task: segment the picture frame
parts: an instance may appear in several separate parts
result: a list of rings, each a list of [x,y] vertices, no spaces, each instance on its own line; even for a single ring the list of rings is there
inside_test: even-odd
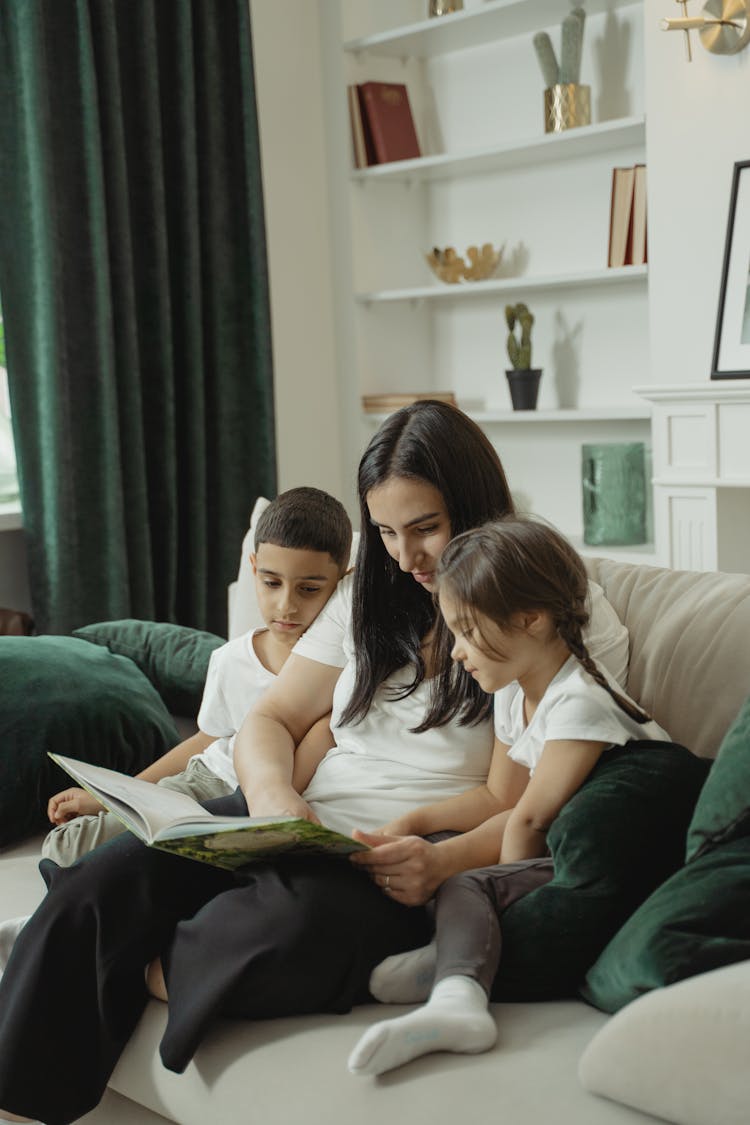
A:
[[[733,173],[712,363],[711,379],[750,379],[750,160],[735,163]]]

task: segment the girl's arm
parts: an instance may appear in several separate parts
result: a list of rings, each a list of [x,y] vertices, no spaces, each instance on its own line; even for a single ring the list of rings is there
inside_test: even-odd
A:
[[[352,833],[356,837],[371,845],[373,850],[351,856],[352,862],[365,867],[379,885],[384,886],[388,875],[388,891],[394,899],[407,905],[420,905],[427,901],[446,878],[465,870],[497,863],[505,827],[513,810],[529,782],[529,771],[508,757],[506,745],[496,740],[487,785],[416,811],[391,823],[403,827],[413,824],[411,833],[395,838],[395,833]],[[453,828],[462,834],[434,844],[421,839],[422,834]]]
[[[500,862],[505,863],[544,855],[546,851],[546,838],[548,829],[564,805],[579,788],[596,764],[602,752],[609,743],[578,740],[552,740],[545,743],[542,755],[523,795],[509,817],[502,838]]]
[[[508,757],[508,746],[495,739],[487,783],[451,798],[415,809],[384,826],[380,831],[387,835],[425,835],[446,830],[469,832],[498,813],[515,806],[528,783],[529,773],[525,767],[520,766]]]
[[[342,670],[292,653],[273,683],[247,716],[235,741],[234,762],[239,781],[252,816],[295,815],[313,821],[317,819],[310,808],[297,794],[292,783],[294,750],[313,725],[331,710],[334,688]]]
[[[176,775],[184,770],[192,757],[202,752],[215,741],[216,737],[198,730],[196,734],[185,740],[167,752],[137,775],[139,779],[155,783],[163,778]]]

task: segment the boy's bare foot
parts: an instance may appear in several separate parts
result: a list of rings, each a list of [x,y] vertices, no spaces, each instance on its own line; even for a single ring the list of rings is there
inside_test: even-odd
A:
[[[146,985],[149,992],[153,997],[164,1002],[168,1002],[168,995],[161,960],[157,958],[148,965],[146,972]]]

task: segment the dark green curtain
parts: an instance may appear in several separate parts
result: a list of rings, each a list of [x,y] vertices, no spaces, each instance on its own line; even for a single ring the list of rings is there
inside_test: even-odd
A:
[[[35,615],[39,631],[64,632],[88,622],[130,617],[177,622],[224,633],[227,583],[236,576],[240,546],[255,497],[276,494],[270,325],[258,133],[247,0],[2,0],[0,7],[0,275],[12,409]]]

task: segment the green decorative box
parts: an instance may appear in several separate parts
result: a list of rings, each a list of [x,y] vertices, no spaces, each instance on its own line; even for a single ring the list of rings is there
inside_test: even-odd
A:
[[[582,483],[584,544],[597,546],[639,544],[646,542],[646,490],[645,447],[643,442],[625,443],[583,444],[582,449]]]

